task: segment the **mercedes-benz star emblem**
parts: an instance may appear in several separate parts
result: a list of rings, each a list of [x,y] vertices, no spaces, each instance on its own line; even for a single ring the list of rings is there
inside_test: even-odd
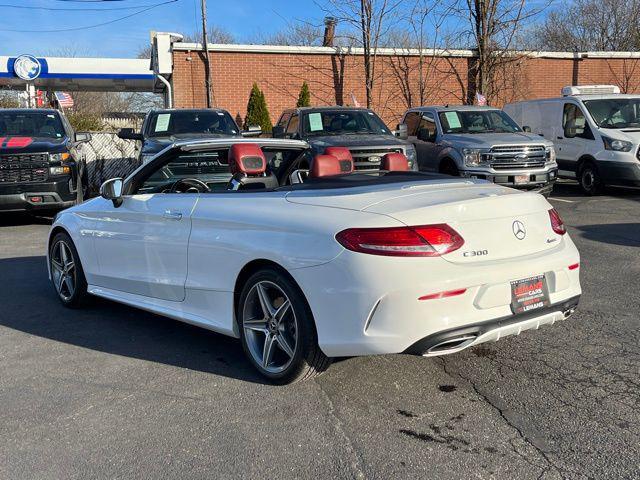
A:
[[[522,240],[526,237],[526,230],[524,224],[520,221],[515,220],[512,225],[512,230],[514,234],[514,235],[517,239]]]

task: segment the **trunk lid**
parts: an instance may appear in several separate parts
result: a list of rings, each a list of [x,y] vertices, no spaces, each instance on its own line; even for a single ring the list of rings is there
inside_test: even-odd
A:
[[[555,248],[560,242],[561,237],[552,230],[548,212],[552,207],[543,196],[536,193],[527,193],[493,184],[456,180],[443,180],[416,184],[396,185],[380,185],[376,187],[323,190],[306,190],[290,192],[287,196],[289,202],[364,211],[389,216],[407,225],[413,226],[444,223],[455,229],[463,238],[466,243],[459,249],[441,257],[446,260],[455,263],[473,263],[509,259],[538,253]]]

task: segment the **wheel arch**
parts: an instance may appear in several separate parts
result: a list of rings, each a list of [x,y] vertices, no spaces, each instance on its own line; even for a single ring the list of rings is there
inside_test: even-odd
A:
[[[252,260],[243,266],[237,275],[234,287],[233,307],[234,321],[233,329],[237,332],[239,328],[238,324],[237,311],[241,293],[243,287],[249,278],[256,272],[265,268],[273,268],[286,276],[299,291],[308,307],[310,312],[312,310],[303,290],[295,279],[286,268],[272,260],[262,258]],[[312,317],[315,325],[315,318],[312,311]]]
[[[455,160],[451,155],[447,154],[442,157],[439,162],[438,169],[438,173],[442,173],[444,165],[451,164],[456,170],[460,170],[459,169],[458,165]]]
[[[576,178],[577,178],[582,168],[582,166],[588,163],[592,163],[597,169],[597,160],[592,155],[586,154],[581,156],[578,160],[576,164],[576,168],[575,172],[576,174]]]
[[[63,227],[60,225],[55,225],[51,230],[49,234],[49,236],[47,244],[47,255],[51,248],[51,243],[54,237],[59,233],[64,233],[71,237],[70,233]]]

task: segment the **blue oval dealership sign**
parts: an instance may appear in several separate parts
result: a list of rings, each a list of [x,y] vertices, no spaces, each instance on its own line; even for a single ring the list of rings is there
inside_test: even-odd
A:
[[[40,75],[42,68],[38,59],[31,55],[24,54],[17,57],[14,62],[13,68],[15,75],[24,80],[34,80]]]

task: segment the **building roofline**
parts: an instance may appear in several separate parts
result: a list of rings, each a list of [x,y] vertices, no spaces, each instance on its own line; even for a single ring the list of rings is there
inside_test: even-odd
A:
[[[293,46],[265,45],[235,44],[209,44],[208,48],[210,52],[249,53],[303,54],[314,55],[333,55],[337,54],[348,55],[360,55],[364,54],[364,49],[359,47],[347,47]],[[640,59],[640,52],[610,51],[575,52],[529,51],[512,51],[513,56],[523,56],[537,58],[577,59],[593,58],[616,59]],[[473,57],[477,55],[476,51],[467,49],[456,49],[426,48],[421,50],[413,48],[379,48],[376,53],[381,56],[417,56],[422,55],[446,57]],[[187,43],[177,42],[173,44],[173,49],[179,51],[196,51],[203,50],[201,43]]]

